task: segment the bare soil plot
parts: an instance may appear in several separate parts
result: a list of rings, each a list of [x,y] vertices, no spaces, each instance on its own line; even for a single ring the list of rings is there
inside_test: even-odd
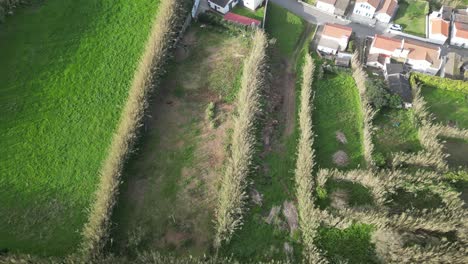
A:
[[[229,141],[230,117],[234,108],[229,102],[235,94],[244,57],[248,52],[249,36],[235,36],[225,33],[218,33],[210,27],[201,28],[199,24],[194,24],[187,33],[176,53],[175,62],[169,69],[168,75],[150,107],[150,116],[144,127],[145,132],[138,149],[126,168],[119,202],[114,215],[113,249],[119,253],[131,254],[138,250],[150,249],[165,252],[172,252],[178,255],[200,255],[207,254],[212,244],[214,199],[218,179],[222,172],[226,145]],[[208,104],[215,102],[215,127],[211,126],[205,112]]]

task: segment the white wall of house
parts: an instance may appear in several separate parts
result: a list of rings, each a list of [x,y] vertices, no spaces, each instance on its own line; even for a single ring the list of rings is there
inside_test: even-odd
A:
[[[415,60],[409,59],[405,62],[410,65],[411,65],[411,68],[416,71],[421,72],[426,74],[435,75],[439,70],[440,69],[431,67],[431,63],[427,61],[423,60]]]
[[[252,10],[256,10],[263,2],[265,0],[243,0],[243,5],[248,8]]]
[[[208,3],[211,8],[223,14],[229,13],[231,4],[232,2],[232,7],[236,6],[238,4],[238,0],[233,0],[228,3],[225,7],[220,6],[208,0]]]
[[[375,18],[381,22],[385,23],[389,23],[391,21],[392,17],[393,16],[391,16],[386,13],[379,13],[375,15]]]
[[[353,13],[359,15],[364,16],[369,18],[373,18],[376,10],[373,6],[367,3],[356,3],[354,9],[353,8]]]
[[[453,45],[462,46],[468,47],[468,39],[461,38],[456,36],[457,28],[456,30],[455,24],[452,28],[452,35],[450,43]]]
[[[317,49],[322,52],[329,54],[336,54],[338,51],[335,49],[334,49],[327,47],[318,45]]]
[[[383,54],[388,56],[392,56],[394,52],[386,50],[377,48],[375,47],[371,47],[371,49],[369,51],[370,54]]]
[[[334,41],[338,43],[339,45],[339,49],[340,51],[344,51],[346,48],[348,44],[349,39],[346,37],[340,38],[336,38],[324,35],[323,34],[322,38],[329,39]]]
[[[318,1],[316,5],[317,8],[325,12],[333,14],[335,10],[335,9],[334,5],[327,3],[319,1]]]
[[[380,63],[376,61],[372,61],[374,62],[367,62],[366,65],[369,66],[381,69],[385,68],[383,67],[385,66]]]
[[[436,41],[440,43],[441,44],[442,44],[446,41],[448,37],[445,36],[441,34],[432,34],[431,32],[431,28],[429,31],[429,39],[435,40]]]

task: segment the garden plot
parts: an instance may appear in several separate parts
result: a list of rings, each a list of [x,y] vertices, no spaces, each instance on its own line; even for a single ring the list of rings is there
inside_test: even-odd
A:
[[[128,164],[125,170],[120,199],[114,214],[113,248],[117,253],[131,254],[139,250],[157,250],[164,253],[171,252],[181,255],[193,255],[198,256],[209,253],[209,249],[213,244],[213,213],[216,195],[217,183],[221,173],[229,140],[233,107],[231,103],[238,89],[243,61],[249,50],[249,36],[226,33],[221,33],[210,26],[202,27],[195,23],[186,34],[176,52],[175,61],[168,70],[168,74],[162,83],[162,88],[151,103],[151,116],[145,125],[145,131],[138,150]]]
[[[411,110],[395,109],[386,108],[381,110],[374,119],[373,123],[375,127],[374,138],[376,155],[380,155],[388,162],[393,153],[400,152],[410,152],[414,153],[423,149],[422,148],[418,139],[418,132],[416,127],[412,120],[412,115]]]
[[[468,129],[468,92],[456,91],[451,91],[439,88],[429,84],[422,87],[422,94],[430,112],[435,116],[437,122],[447,125],[454,126],[465,129]]]
[[[120,0],[90,1],[50,0],[34,6],[21,8],[0,27],[0,112],[0,156],[2,160],[0,170],[0,250],[46,255],[64,255],[75,251],[81,239],[81,231],[88,216],[87,210],[91,205],[99,178],[99,171],[105,158],[125,101],[157,11],[159,0],[144,0],[131,3]]]
[[[399,7],[395,18],[393,23],[402,25],[404,33],[413,34],[421,37],[425,37],[426,17],[429,11],[429,3],[425,1],[417,0],[407,0],[399,2]]]
[[[336,73],[325,73],[321,79],[316,78],[314,86],[315,94],[315,109],[313,115],[314,129],[317,136],[314,145],[316,152],[318,166],[322,168],[340,168],[344,169],[353,168],[364,165],[363,157],[362,134],[362,116],[358,92],[354,80],[350,74],[346,72],[340,71]]]

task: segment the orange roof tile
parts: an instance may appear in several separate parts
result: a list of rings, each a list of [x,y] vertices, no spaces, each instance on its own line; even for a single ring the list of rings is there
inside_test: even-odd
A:
[[[390,38],[379,35],[375,35],[373,45],[373,47],[385,50],[391,52],[392,52],[397,49],[401,48],[401,40]]]
[[[434,34],[441,34],[447,37],[448,37],[449,31],[449,22],[441,19],[442,18],[434,18],[432,19],[431,20],[431,33]]]
[[[408,58],[410,59],[417,60],[424,60],[430,62],[434,67],[438,67],[439,66],[441,61],[439,57],[439,48],[436,46],[421,43],[409,40],[405,40],[404,47],[405,50],[409,50]]]
[[[393,15],[398,5],[398,1],[396,0],[385,0],[384,4],[382,6],[377,12],[380,13],[385,13],[391,16]]]
[[[455,22],[455,28],[457,29],[456,33],[456,37],[467,39],[468,39],[468,24],[464,24],[459,22]]]
[[[358,0],[355,2],[364,3],[368,3],[375,8],[377,8],[379,6],[380,2],[380,0]]]
[[[330,37],[337,38],[347,37],[348,38],[351,36],[352,32],[352,28],[349,27],[336,24],[326,24],[324,27],[322,34],[323,35]]]

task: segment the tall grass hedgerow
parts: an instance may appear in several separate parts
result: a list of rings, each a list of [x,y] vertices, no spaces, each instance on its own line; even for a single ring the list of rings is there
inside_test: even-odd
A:
[[[327,262],[319,250],[314,244],[314,240],[317,234],[317,230],[320,224],[320,214],[319,209],[315,208],[312,192],[314,188],[314,182],[312,173],[315,165],[314,158],[314,151],[313,147],[314,135],[312,128],[312,114],[313,102],[312,87],[313,75],[315,67],[311,57],[308,53],[305,58],[305,63],[303,67],[301,95],[301,101],[299,113],[299,119],[300,135],[298,145],[295,175],[296,194],[298,206],[299,226],[301,232],[304,249],[303,250],[304,259],[309,263],[323,263]]]
[[[363,116],[363,137],[364,157],[368,166],[372,167],[376,164],[373,159],[374,145],[372,140],[372,136],[373,128],[372,121],[376,113],[372,108],[367,98],[366,93],[367,88],[366,87],[367,75],[364,71],[361,63],[359,60],[359,54],[357,50],[353,56],[351,62],[352,67],[353,71],[353,77],[356,83],[357,89],[358,87],[361,102],[360,103]]]
[[[265,76],[267,37],[263,31],[257,30],[254,36],[252,50],[244,65],[240,89],[237,101],[237,115],[234,119],[231,152],[227,162],[225,172],[222,177],[215,217],[215,228],[216,232],[214,246],[218,249],[223,242],[229,242],[235,230],[239,228],[242,224],[244,210],[247,196],[246,194],[247,178],[251,170],[252,161],[255,150],[256,139],[255,124],[256,118],[260,111],[260,94],[265,82]]]
[[[124,162],[135,141],[147,102],[147,96],[160,76],[163,72],[163,67],[166,60],[168,51],[177,35],[177,29],[181,23],[181,18],[185,18],[184,13],[184,5],[187,1],[162,0],[160,7],[143,54],[133,80],[129,93],[117,130],[114,135],[107,158],[105,159],[100,173],[101,177],[99,185],[95,195],[95,201],[90,211],[88,220],[83,229],[83,240],[81,246],[81,252],[86,259],[92,259],[100,255],[109,235],[109,226],[112,209],[115,203]]]

